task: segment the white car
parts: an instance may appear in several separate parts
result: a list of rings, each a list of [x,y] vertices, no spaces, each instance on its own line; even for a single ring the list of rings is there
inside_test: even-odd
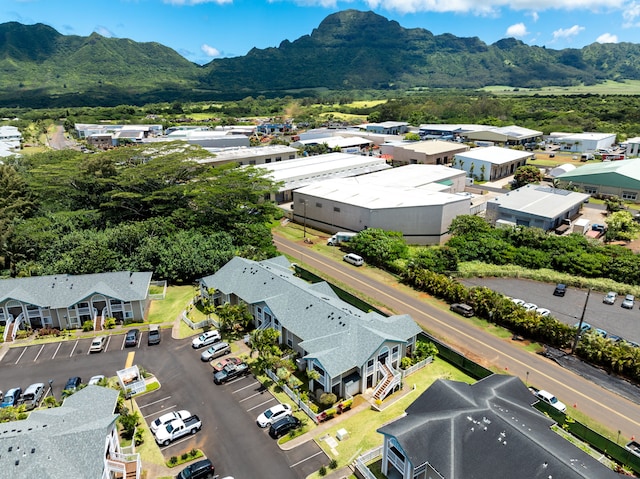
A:
[[[192,348],[198,349],[203,347],[217,342],[221,340],[220,334],[218,330],[212,330],[203,333],[192,341]]]
[[[546,308],[537,308],[536,311],[537,314],[544,317],[545,316],[549,316],[550,314],[550,310]]]
[[[104,349],[107,341],[107,337],[105,336],[100,336],[95,338],[94,338],[91,343],[89,350],[91,353],[98,352],[102,352]]]
[[[190,412],[186,410],[181,410],[179,411],[174,411],[163,415],[153,421],[150,425],[151,432],[155,435],[158,430],[165,425],[176,419],[181,419],[183,420],[191,416]]]
[[[278,420],[284,417],[292,414],[291,406],[287,404],[279,404],[268,409],[258,416],[256,422],[262,429],[269,426]]]
[[[603,301],[603,303],[607,304],[612,305],[614,304],[617,298],[617,293],[615,292],[609,292],[604,296]]]
[[[532,303],[525,303],[521,305],[525,310],[530,311],[534,311],[538,309],[538,307],[536,304]]]
[[[516,298],[510,300],[515,304],[515,305],[520,306],[524,305],[526,302],[524,300]]]
[[[105,376],[103,375],[98,375],[91,377],[88,383],[88,385],[98,385],[98,384],[101,380],[105,379]]]

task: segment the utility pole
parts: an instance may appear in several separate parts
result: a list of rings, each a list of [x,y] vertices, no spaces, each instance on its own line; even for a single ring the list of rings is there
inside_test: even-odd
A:
[[[586,298],[582,312],[579,322],[578,327],[571,350],[571,354],[574,354],[576,348],[579,340],[582,333],[582,327],[584,320],[586,312],[587,306],[591,291],[589,287]]]

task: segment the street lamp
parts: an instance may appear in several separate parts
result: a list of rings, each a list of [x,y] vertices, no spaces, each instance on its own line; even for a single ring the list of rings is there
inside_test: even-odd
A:
[[[49,386],[49,390],[52,396],[54,396],[53,392],[52,385],[54,381],[53,379],[49,379],[48,382]]]

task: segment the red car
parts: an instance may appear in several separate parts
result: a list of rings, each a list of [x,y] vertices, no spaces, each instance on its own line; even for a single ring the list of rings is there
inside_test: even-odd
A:
[[[240,358],[236,357],[229,357],[227,358],[222,359],[219,361],[214,363],[213,366],[215,372],[221,371],[226,366],[230,364],[236,366],[243,362]]]

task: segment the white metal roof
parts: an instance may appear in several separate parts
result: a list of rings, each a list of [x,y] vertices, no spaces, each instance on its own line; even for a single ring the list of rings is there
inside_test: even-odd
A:
[[[442,165],[406,165],[403,166],[362,176],[357,179],[359,183],[380,186],[389,186],[401,188],[420,188],[460,176],[466,176],[466,172],[458,169]],[[434,189],[431,185],[430,189]]]
[[[466,152],[455,154],[456,158],[462,158],[488,162],[494,164],[502,164],[532,157],[533,153],[525,151],[515,150],[499,147],[491,146],[493,147],[482,147],[474,148]]]
[[[549,218],[553,218],[563,213],[573,205],[580,204],[590,197],[590,195],[566,190],[538,185],[530,184],[510,192],[491,199],[488,203],[497,203],[502,207],[507,209],[514,210],[541,217]]]
[[[297,141],[295,144],[307,145],[322,144],[326,144],[330,148],[345,148],[354,146],[367,145],[372,143],[372,141],[358,136],[349,137],[337,136],[332,136],[330,137],[326,137],[302,140]]]
[[[401,142],[393,143],[392,146],[403,149],[423,153],[427,155],[432,155],[467,149],[469,148],[465,145],[460,143],[437,140],[427,140],[429,141],[407,142]]]
[[[611,137],[615,137],[615,133],[606,133],[588,132],[583,133],[579,133],[569,134],[567,136],[557,137],[557,141],[573,141],[596,140],[601,140],[606,139]]]

